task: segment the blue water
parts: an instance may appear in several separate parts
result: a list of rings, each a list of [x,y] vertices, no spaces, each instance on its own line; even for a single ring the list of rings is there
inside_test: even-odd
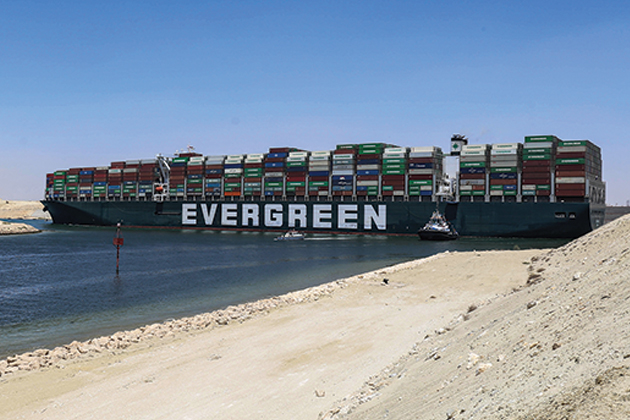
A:
[[[76,227],[59,226],[39,221],[31,223],[44,231],[38,234],[0,237],[0,357],[44,347],[49,348],[76,340],[82,340],[173,318],[188,316],[316,285],[398,263],[424,257],[447,250],[475,250],[555,247],[566,243],[562,240],[484,239],[464,238],[454,242],[422,242],[413,237],[311,235],[304,241],[273,242],[273,233],[188,231],[172,230],[125,230],[120,260],[120,274],[116,276],[116,250],[112,243],[114,228]]]

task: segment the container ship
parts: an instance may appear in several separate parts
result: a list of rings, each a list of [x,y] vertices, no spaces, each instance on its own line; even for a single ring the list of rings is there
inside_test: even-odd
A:
[[[285,231],[291,229],[316,233],[415,235],[437,208],[462,236],[553,238],[576,238],[603,224],[605,205],[605,184],[602,180],[601,149],[588,140],[561,140],[552,135],[524,137],[524,143],[510,143],[470,145],[465,137],[455,134],[451,140],[451,150],[447,155],[438,147],[408,147],[379,143],[337,145],[335,150],[309,151],[288,147],[270,148],[267,153],[206,156],[190,148],[171,157],[159,155],[152,159],[111,162],[109,166],[72,168],[47,174],[44,204],[54,223],[63,224],[160,228],[263,231]],[[454,158],[457,172],[454,176],[446,175],[444,161]]]

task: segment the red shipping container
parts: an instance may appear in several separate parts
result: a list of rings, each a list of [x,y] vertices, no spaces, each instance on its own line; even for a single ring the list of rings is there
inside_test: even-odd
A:
[[[568,164],[564,164],[562,165],[556,165],[555,170],[558,171],[585,171],[587,165],[581,164],[572,165]]]
[[[263,163],[262,162],[260,163],[245,163],[244,166],[246,168],[261,168],[263,167]],[[208,165],[207,168],[209,167]]]
[[[354,149],[338,149],[334,151],[333,152],[334,155],[345,154],[356,154],[356,150]]]
[[[486,178],[486,174],[481,173],[479,174],[460,174],[460,179],[484,179]]]
[[[358,181],[361,180],[378,180],[379,176],[377,175],[357,175],[357,177],[356,177]]]
[[[558,152],[556,155],[557,160],[558,159],[565,159],[582,158],[586,158],[586,153],[584,152],[561,152],[563,153]]]
[[[322,181],[328,181],[329,179],[329,177],[327,176],[310,176],[309,179],[309,181],[317,182]]]
[[[382,178],[383,181],[395,180],[404,181],[405,177],[405,175],[383,175]]]
[[[410,174],[409,177],[410,180],[431,180],[433,179],[433,175],[429,174]]]
[[[434,163],[435,158],[426,157],[424,158],[409,158],[408,161],[410,163]]]
[[[490,185],[517,185],[517,181],[519,180],[513,179],[491,179],[490,181]]]
[[[380,159],[382,155],[378,154],[358,154],[357,157],[358,162],[365,159]]]
[[[551,166],[551,161],[549,160],[530,160],[528,161],[523,161],[523,169],[535,167],[543,167],[550,168]]]
[[[583,171],[556,171],[556,178],[563,177],[585,177],[587,174]]]

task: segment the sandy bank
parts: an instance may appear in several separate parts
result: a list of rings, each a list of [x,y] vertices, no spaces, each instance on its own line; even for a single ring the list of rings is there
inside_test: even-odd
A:
[[[26,234],[29,233],[37,233],[41,230],[34,228],[34,227],[24,223],[14,222],[10,222],[0,221],[0,235]]]
[[[12,201],[0,199],[0,219],[22,219],[31,220],[35,219],[50,220],[50,215],[43,211],[44,206],[38,201]]]
[[[71,345],[50,351],[44,350],[0,362],[0,417],[36,419],[99,418],[281,419],[316,418],[347,400],[372,377],[414,350],[425,339],[465,321],[463,315],[476,306],[481,306],[527,282],[527,262],[541,251],[512,251],[508,252],[449,253],[347,279],[299,292],[218,312]]]
[[[469,313],[469,319],[441,335],[433,335],[416,347],[415,353],[401,357],[391,370],[378,375],[372,382],[386,381],[391,386],[379,387],[368,384],[348,398],[340,400],[325,416],[331,419],[411,419],[538,419],[553,420],[576,419],[629,419],[630,413],[630,216],[625,216],[561,248],[542,254],[531,267],[528,287]]]

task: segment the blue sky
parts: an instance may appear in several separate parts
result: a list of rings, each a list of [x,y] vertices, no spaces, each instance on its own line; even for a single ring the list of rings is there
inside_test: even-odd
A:
[[[554,134],[563,139],[589,139],[602,147],[609,204],[624,204],[630,199],[628,124],[630,112],[630,3],[619,1],[314,1],[111,1],[107,2],[0,0],[0,197],[4,199],[41,199],[46,172],[72,167],[108,165],[111,161],[150,158],[160,153],[169,155],[189,144],[205,155],[267,152],[269,147],[292,146],[310,150],[333,149],[337,143],[386,142],[406,146],[439,146],[448,151],[452,133],[466,134],[472,143],[522,142],[525,135]]]

